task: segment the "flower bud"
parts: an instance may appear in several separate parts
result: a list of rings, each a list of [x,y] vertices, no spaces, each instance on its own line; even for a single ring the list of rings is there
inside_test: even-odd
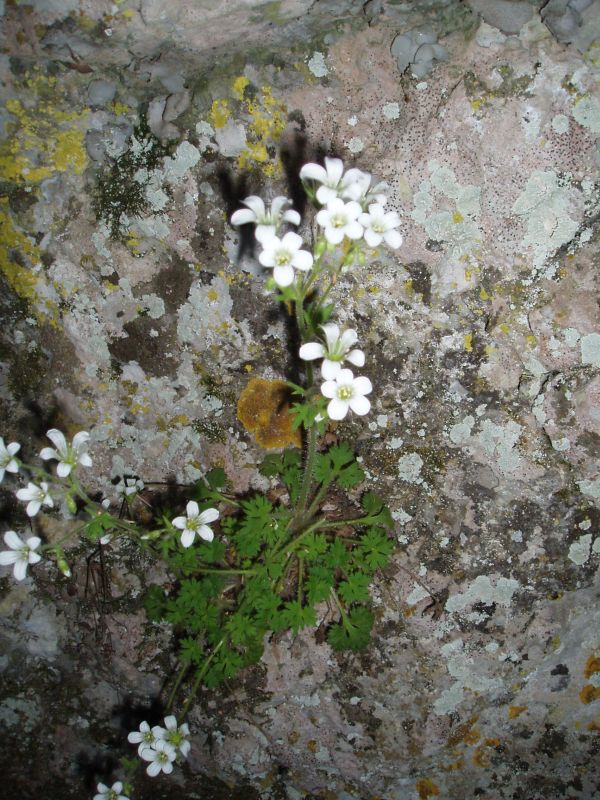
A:
[[[316,243],[314,248],[314,252],[315,258],[319,258],[326,252],[328,243],[325,239],[319,238]]]
[[[76,514],[77,510],[77,507],[76,502],[73,496],[71,495],[67,495],[65,499],[66,504],[68,509],[70,513],[75,514]]]
[[[59,570],[65,577],[70,578],[71,576],[71,571],[62,550],[57,550],[57,566]]]

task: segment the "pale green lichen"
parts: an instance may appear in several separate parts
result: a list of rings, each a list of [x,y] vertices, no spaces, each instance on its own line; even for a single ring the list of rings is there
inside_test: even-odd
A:
[[[590,365],[596,367],[600,367],[600,334],[596,333],[591,333],[580,338],[581,354],[582,365]]]
[[[577,122],[594,134],[600,134],[600,102],[597,98],[586,95],[576,100],[572,110],[573,117]]]
[[[576,541],[571,544],[569,549],[568,556],[569,560],[579,566],[583,565],[589,560],[592,541],[592,534],[585,534]]]
[[[475,422],[474,417],[468,415],[460,422],[451,427],[448,434],[451,441],[455,444],[463,444],[470,438],[472,429]]]
[[[522,426],[511,420],[504,426],[498,425],[488,420],[484,420],[477,438],[486,453],[493,458],[497,467],[501,473],[507,473],[516,469],[520,463],[520,456],[515,447],[522,433]]]
[[[329,70],[325,62],[325,57],[323,53],[319,52],[314,52],[308,63],[308,67],[311,73],[318,78],[325,77],[329,74]]]
[[[547,258],[572,239],[578,230],[579,223],[568,215],[575,204],[575,191],[553,171],[535,170],[528,180],[525,188],[514,203],[512,209],[513,213],[524,218],[527,222],[527,232],[522,242],[523,248],[531,248],[533,252],[533,265],[537,270],[542,267]]]
[[[398,461],[398,472],[400,479],[408,483],[420,484],[424,481],[421,475],[421,470],[424,463],[422,457],[417,453],[409,453],[402,456]]]
[[[418,191],[414,197],[414,208],[411,214],[413,219],[424,227],[430,239],[447,243],[448,256],[454,260],[464,259],[481,243],[482,237],[478,222],[481,210],[480,203],[481,188],[471,185],[463,185],[459,183],[453,170],[433,160],[428,163],[430,179],[421,183]],[[432,190],[436,189],[442,196],[442,202],[451,201],[455,210],[444,210],[431,213],[435,203]]]
[[[482,603],[486,605],[496,604],[506,607],[510,606],[514,594],[519,588],[519,582],[511,578],[499,577],[493,584],[489,575],[479,575],[464,593],[454,595],[447,600],[445,607],[448,612],[458,612],[475,603]]]

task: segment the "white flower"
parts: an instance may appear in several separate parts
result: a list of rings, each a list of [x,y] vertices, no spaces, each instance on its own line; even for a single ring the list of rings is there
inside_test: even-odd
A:
[[[139,730],[130,732],[127,738],[130,743],[135,744],[139,744],[138,751],[138,755],[142,756],[143,751],[148,748],[153,748],[157,740],[155,732],[155,728],[151,729],[147,721],[140,722]]]
[[[122,794],[123,786],[122,782],[118,781],[113,784],[111,788],[102,783],[98,783],[97,788],[97,793],[92,800],[129,800],[126,796]]]
[[[356,331],[352,329],[347,329],[341,335],[338,325],[330,323],[322,326],[325,335],[326,345],[316,342],[310,342],[301,346],[299,353],[301,359],[309,361],[319,358],[324,358],[321,368],[322,377],[327,380],[332,380],[341,368],[344,360],[348,360],[356,366],[362,367],[366,361],[363,351],[356,349],[352,349],[358,338]]]
[[[20,444],[14,442],[5,446],[4,439],[0,436],[0,484],[4,477],[5,471],[13,473],[17,473],[19,469],[18,463],[14,456],[20,449]]]
[[[315,163],[307,163],[300,169],[300,177],[302,181],[315,181],[321,184],[316,193],[316,198],[321,205],[326,205],[330,200],[342,196],[357,179],[358,170],[351,170],[344,176],[344,164],[340,159],[325,157],[325,168]]]
[[[136,494],[144,489],[144,484],[142,480],[131,477],[122,477],[116,485],[116,489],[120,496],[127,498],[132,495]]]
[[[35,516],[43,505],[50,507],[54,506],[53,500],[48,492],[48,484],[42,481],[39,486],[29,481],[27,487],[21,489],[16,492],[16,496],[20,500],[28,503],[26,510],[27,515],[31,517]]]
[[[212,529],[206,524],[214,521],[219,518],[219,513],[217,509],[213,508],[209,508],[200,513],[198,504],[194,501],[189,501],[186,508],[187,516],[181,516],[174,519],[171,524],[183,531],[181,538],[182,545],[187,548],[191,546],[197,533],[203,539],[209,542],[213,540],[214,534]]]
[[[307,251],[299,249],[303,243],[301,237],[292,232],[287,232],[282,239],[272,236],[262,242],[264,248],[259,256],[259,261],[263,266],[274,269],[273,276],[276,283],[281,287],[290,286],[294,279],[294,269],[309,271],[313,263],[313,256]]]
[[[179,752],[186,758],[191,748],[190,742],[186,739],[189,735],[189,728],[186,722],[178,727],[176,717],[171,715],[164,718],[165,728],[158,728],[156,735],[158,740],[163,741]]]
[[[342,369],[337,372],[334,379],[326,381],[321,387],[322,395],[331,400],[327,408],[328,417],[334,420],[342,420],[346,415],[349,408],[356,414],[361,416],[367,414],[370,409],[370,401],[364,396],[372,392],[372,385],[369,379],[365,377],[354,378],[352,371],[348,369]]]
[[[157,740],[153,748],[146,748],[141,753],[141,758],[149,762],[147,769],[147,774],[153,777],[158,775],[162,771],[166,774],[170,774],[173,770],[173,762],[176,757],[176,751],[168,744],[162,740]]]
[[[275,235],[279,226],[283,222],[288,222],[294,225],[299,225],[301,220],[298,212],[292,209],[284,210],[287,205],[291,205],[291,201],[283,196],[275,197],[267,210],[262,199],[257,196],[251,196],[242,201],[249,208],[237,210],[232,216],[231,223],[236,226],[251,223],[256,223],[255,238],[261,243],[270,236]]]
[[[387,184],[383,182],[373,184],[373,176],[356,168],[352,168],[346,174],[348,185],[341,195],[345,199],[358,201],[364,209],[369,203],[374,202],[384,205],[387,201],[387,197],[384,192],[389,188]]]
[[[364,236],[365,240],[370,247],[377,247],[383,240],[390,247],[394,249],[398,248],[402,244],[403,238],[399,231],[395,230],[400,224],[400,218],[396,211],[390,211],[386,212],[382,204],[374,203],[368,206],[369,211],[360,215],[359,220],[365,229]]]
[[[90,436],[88,432],[82,431],[75,435],[71,445],[67,444],[64,434],[60,431],[56,429],[50,429],[47,433],[48,438],[54,443],[55,449],[47,447],[41,451],[40,456],[43,460],[54,459],[58,459],[57,473],[59,477],[67,477],[71,471],[78,463],[86,467],[92,466],[92,461],[87,451],[87,447]]]
[[[30,537],[24,542],[14,531],[10,530],[4,534],[4,541],[11,550],[0,552],[0,565],[14,565],[13,573],[16,580],[21,581],[26,577],[27,565],[37,563],[41,560],[41,556],[35,551],[41,543],[41,539],[37,537]]]
[[[317,223],[324,228],[325,239],[332,244],[340,244],[345,236],[354,240],[360,239],[363,234],[363,228],[357,220],[362,211],[360,204],[354,200],[346,203],[339,197],[335,197],[328,202],[325,208],[321,209],[316,216]]]

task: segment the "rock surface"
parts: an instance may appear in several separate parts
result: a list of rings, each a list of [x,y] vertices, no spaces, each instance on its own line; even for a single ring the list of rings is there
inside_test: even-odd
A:
[[[237,685],[204,694],[192,713],[193,751],[179,775],[142,785],[139,797],[230,797],[419,800],[436,797],[600,799],[597,765],[600,724],[600,274],[598,262],[600,187],[599,3],[562,5],[585,21],[567,39],[539,14],[541,3],[371,2],[297,0],[228,2],[42,0],[4,6],[1,73],[7,108],[2,114],[0,229],[0,418],[2,435],[34,456],[48,427],[91,430],[95,470],[89,486],[114,498],[118,478],[191,483],[212,466],[223,466],[235,491],[263,484],[256,468],[264,454],[236,417],[236,402],[251,377],[282,379],[290,365],[283,320],[264,291],[264,274],[227,219],[247,194],[290,194],[280,156],[295,167],[328,151],[388,182],[391,206],[402,215],[404,245],[395,253],[379,251],[362,271],[345,274],[334,289],[338,319],[358,329],[374,386],[371,416],[339,426],[339,435],[355,442],[372,486],[387,498],[397,523],[395,563],[375,581],[376,622],[371,648],[360,655],[336,655],[309,631],[267,642],[263,662]],[[69,552],[74,578],[60,581],[42,566],[22,585],[2,577],[3,766],[10,797],[86,798],[117,765],[137,707],[150,704],[173,669],[168,629],[147,622],[140,602],[146,585],[163,578],[154,562],[117,543],[99,561],[81,548]],[[448,55],[418,79],[400,71],[391,47],[395,37],[426,29]],[[2,517],[15,527],[25,520],[6,481],[2,486]],[[499,19],[518,6],[511,25]],[[310,237],[309,213],[300,232]]]

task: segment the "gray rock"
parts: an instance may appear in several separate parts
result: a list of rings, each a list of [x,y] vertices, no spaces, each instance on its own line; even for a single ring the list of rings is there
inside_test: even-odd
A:
[[[96,79],[91,82],[88,87],[88,99],[91,106],[101,106],[113,100],[116,93],[116,87],[111,83],[102,79]]]
[[[531,4],[524,2],[518,2],[510,0],[469,0],[469,4],[474,11],[478,12],[485,22],[507,34],[517,34],[523,26],[532,18],[534,10]]]
[[[404,72],[411,64],[411,71],[415,77],[422,78],[429,72],[433,65],[433,60],[446,60],[448,56],[447,50],[438,44],[435,35],[429,31],[416,29],[407,33],[396,36],[391,45],[391,53],[396,57],[400,71]]]

